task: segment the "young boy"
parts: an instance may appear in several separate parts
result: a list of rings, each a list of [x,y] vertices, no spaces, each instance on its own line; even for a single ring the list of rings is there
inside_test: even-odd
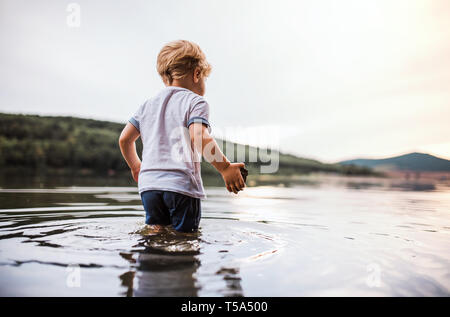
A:
[[[240,169],[244,167],[244,163],[231,163],[224,155],[210,134],[209,113],[209,105],[203,97],[205,90],[205,78],[209,75],[211,68],[199,46],[189,41],[181,40],[169,43],[162,48],[157,59],[157,70],[166,86],[155,96],[144,103],[129,120],[122,132],[119,141],[121,152],[131,170],[132,177],[138,184],[139,192],[146,214],[146,223],[158,228],[162,225],[172,225],[176,231],[191,232],[198,230],[201,214],[200,199],[206,198],[200,173],[200,162],[199,153],[221,173],[228,191],[238,193],[245,185]],[[142,163],[136,152],[135,142],[140,135],[143,143]]]

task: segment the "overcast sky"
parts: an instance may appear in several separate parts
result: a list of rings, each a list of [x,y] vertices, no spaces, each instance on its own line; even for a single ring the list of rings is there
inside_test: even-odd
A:
[[[424,151],[450,159],[450,0],[282,1],[215,0],[107,1],[36,1],[0,0],[0,111],[49,115],[69,115],[108,120],[125,123],[141,104],[164,86],[155,71],[156,57],[161,47],[170,40],[185,39],[199,43],[213,67],[213,71],[208,79],[206,95],[211,110],[210,121],[217,136],[225,136],[235,141],[262,144],[272,138],[279,138],[281,151],[330,162],[357,157],[384,157],[414,151]],[[69,3],[80,4],[80,28],[67,23]]]

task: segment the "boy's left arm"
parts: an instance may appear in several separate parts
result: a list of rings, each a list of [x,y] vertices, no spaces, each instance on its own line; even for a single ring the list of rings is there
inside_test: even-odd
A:
[[[122,132],[119,138],[119,146],[122,154],[127,163],[130,168],[133,179],[137,182],[140,169],[141,165],[141,161],[137,153],[136,148],[135,141],[139,138],[140,134],[139,130],[129,122],[128,122]]]

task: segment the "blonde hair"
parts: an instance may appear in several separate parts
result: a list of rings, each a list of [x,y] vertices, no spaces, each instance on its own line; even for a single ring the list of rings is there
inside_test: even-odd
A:
[[[205,55],[197,44],[186,40],[178,40],[166,44],[161,50],[157,58],[157,71],[165,83],[171,84],[174,79],[179,79],[183,78],[193,71],[196,67],[200,67],[201,77],[208,77],[212,68],[210,64],[206,61],[206,57]]]

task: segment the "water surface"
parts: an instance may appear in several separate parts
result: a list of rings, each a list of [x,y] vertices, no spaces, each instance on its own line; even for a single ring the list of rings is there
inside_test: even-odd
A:
[[[298,296],[327,295],[378,296],[448,296],[450,292],[450,185],[445,182],[424,182],[372,178],[306,177],[296,182],[258,183],[236,196],[219,187],[207,187],[208,200],[203,201],[201,226],[198,233],[181,234],[167,228],[158,231],[144,225],[144,212],[135,186],[106,186],[34,184],[21,186],[17,181],[7,183],[0,190],[0,296]]]

